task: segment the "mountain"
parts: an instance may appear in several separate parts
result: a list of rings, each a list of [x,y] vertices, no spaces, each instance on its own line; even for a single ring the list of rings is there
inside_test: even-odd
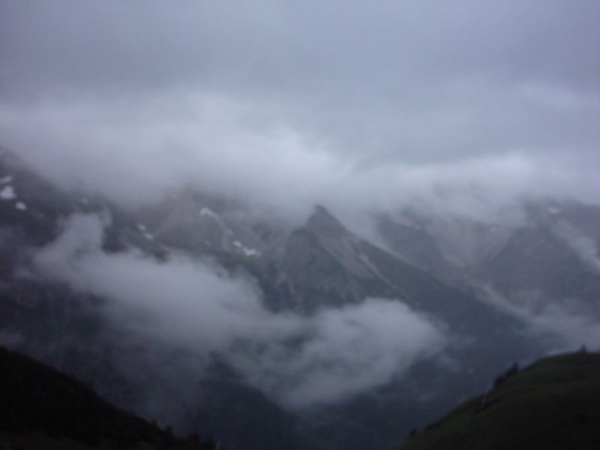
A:
[[[107,448],[125,448],[208,450],[215,449],[216,445],[211,441],[200,442],[197,436],[186,441],[176,438],[169,432],[112,406],[98,397],[94,391],[72,378],[19,354],[0,348],[0,386],[2,393],[0,404],[0,441],[5,448],[38,449],[50,449],[69,448],[78,449]]]
[[[592,228],[599,223],[598,208],[569,202],[556,206],[542,208],[538,205],[531,205],[528,210],[530,220],[529,224],[516,230],[503,248],[493,257],[485,261],[480,269],[483,276],[491,281],[496,290],[513,302],[539,308],[548,303],[560,304],[577,303],[583,308],[589,309],[596,317],[600,317],[600,303],[597,296],[600,291],[600,266],[598,258],[600,251],[600,240],[597,233]]]
[[[219,436],[224,449],[308,448],[350,450],[368,447],[388,448],[405,436],[412,427],[426,424],[463,399],[485,388],[496,373],[516,361],[529,361],[553,349],[531,330],[530,316],[518,312],[524,292],[543,292],[543,304],[574,305],[580,311],[598,306],[593,295],[598,279],[588,241],[597,242],[598,207],[571,203],[531,204],[525,209],[527,221],[493,225],[472,220],[404,212],[375,218],[384,245],[378,245],[355,233],[324,206],[317,206],[302,225],[290,225],[257,213],[243,203],[186,188],[138,209],[124,208],[100,196],[84,192],[65,191],[32,172],[6,151],[0,158],[0,342],[93,386],[100,397],[122,408],[185,433],[198,430]],[[182,349],[147,342],[106,313],[112,299],[36,274],[33,259],[41,249],[58,241],[71,217],[90,214],[100,217],[104,226],[101,250],[108,256],[126,255],[161,265],[182,260],[197,262],[215,272],[223,280],[244,278],[261,303],[261,314],[310,324],[324,315],[363,305],[370,299],[391,299],[435,328],[443,338],[443,352],[430,356],[426,348],[401,375],[338,402],[297,411],[249,382],[223,355],[195,354],[196,348]],[[306,336],[273,343],[277,356],[302,345]],[[360,327],[346,317],[343,324]],[[250,349],[260,356],[262,348]],[[299,380],[311,374],[298,373]]]
[[[599,317],[600,267],[600,207],[582,204],[571,200],[545,200],[525,203],[520,220],[511,219],[503,223],[492,223],[463,218],[443,217],[406,211],[395,216],[383,215],[377,219],[378,229],[386,245],[395,255],[428,271],[448,283],[471,291],[483,300],[500,301],[507,308],[539,313],[550,307],[559,307],[582,312]]]
[[[583,352],[566,354],[543,359],[519,372],[516,366],[496,378],[494,389],[468,401],[445,416],[409,438],[398,450],[453,449],[474,449],[489,450],[514,448],[533,450],[540,449],[600,449],[600,353]]]

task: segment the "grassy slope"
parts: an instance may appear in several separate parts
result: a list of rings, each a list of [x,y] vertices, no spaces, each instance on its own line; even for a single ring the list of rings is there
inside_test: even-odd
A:
[[[7,448],[39,449],[69,448],[86,450],[91,448],[182,449],[212,449],[212,445],[203,446],[192,441],[184,442],[174,438],[168,433],[137,417],[119,410],[99,398],[93,391],[74,379],[19,354],[0,348],[0,444]]]
[[[482,396],[470,400],[404,443],[398,450],[420,450],[427,449],[454,450],[503,450],[510,449],[543,450],[600,449],[600,353],[576,353],[548,358],[538,362],[509,378],[488,394],[483,409],[484,400]]]

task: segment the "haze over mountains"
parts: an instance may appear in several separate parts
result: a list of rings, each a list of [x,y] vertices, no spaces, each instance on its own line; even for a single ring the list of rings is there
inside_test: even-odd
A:
[[[515,361],[528,361],[550,351],[599,345],[600,312],[595,294],[600,286],[598,262],[600,208],[571,201],[525,202],[518,222],[499,224],[411,211],[371,216],[377,244],[351,231],[325,208],[317,205],[304,224],[296,227],[267,216],[258,217],[243,203],[187,189],[140,208],[124,209],[99,196],[61,190],[29,170],[11,152],[3,151],[1,168],[2,248],[2,344],[26,352],[94,385],[102,396],[121,406],[184,432],[201,429],[219,435],[233,448],[266,448],[270,445],[293,445],[303,448],[357,448],[370,442],[382,447],[399,443],[412,427],[424,424],[461,399],[485,388],[488,381]],[[266,416],[283,420],[274,436]],[[238,407],[243,408],[234,422],[226,418]]]
[[[491,380],[516,361],[527,362],[558,350],[600,346],[600,198],[599,3],[593,0],[531,0],[475,1],[285,2],[266,0],[245,3],[147,0],[142,4],[109,0],[101,2],[24,0],[0,3],[0,238],[0,344],[35,357],[92,385],[105,400],[183,432],[214,433],[226,449],[311,448],[335,449],[388,448],[472,394],[485,391]]]

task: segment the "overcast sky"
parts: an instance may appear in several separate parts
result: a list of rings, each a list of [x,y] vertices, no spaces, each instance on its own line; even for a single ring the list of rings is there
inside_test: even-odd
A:
[[[80,1],[8,1],[0,3],[0,143],[16,152],[61,183],[82,183],[125,202],[147,201],[185,181],[229,195],[246,195],[302,212],[315,201],[342,208],[387,208],[417,197],[432,200],[441,190],[463,196],[473,187],[497,201],[527,192],[539,195],[564,193],[595,202],[600,188],[600,3],[596,0],[501,0],[337,1]]]

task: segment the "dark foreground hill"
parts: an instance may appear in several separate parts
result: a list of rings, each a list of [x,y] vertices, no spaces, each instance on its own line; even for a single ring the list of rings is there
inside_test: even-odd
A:
[[[528,367],[520,372],[514,367],[498,377],[492,390],[486,394],[468,401],[437,422],[408,439],[398,450],[423,450],[427,449],[462,450],[501,450],[512,449],[543,450],[600,449],[600,353],[587,353],[583,351],[579,353],[561,355],[544,359]]]
[[[171,433],[141,419],[117,409],[101,399],[89,388],[74,379],[19,354],[0,348],[0,442],[2,448],[25,449],[111,449],[211,450],[215,448],[213,442],[200,442],[195,436],[185,441],[173,437]]]

